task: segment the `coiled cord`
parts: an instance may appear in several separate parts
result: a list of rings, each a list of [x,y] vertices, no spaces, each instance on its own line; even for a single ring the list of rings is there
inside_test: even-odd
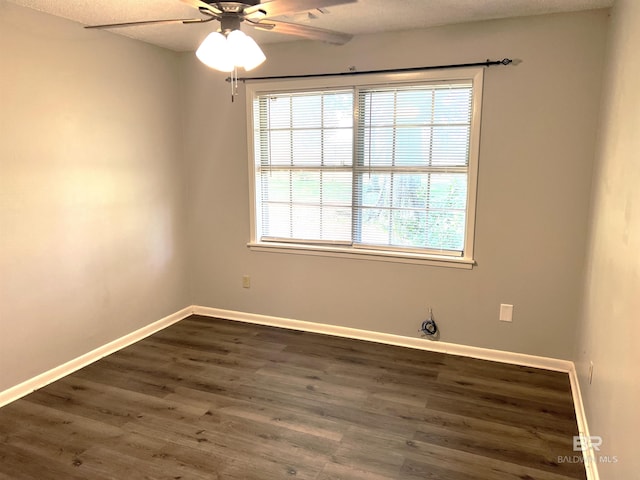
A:
[[[420,331],[427,336],[434,336],[438,333],[438,328],[436,323],[433,317],[432,310],[433,309],[429,308],[429,314],[426,320],[422,322]]]

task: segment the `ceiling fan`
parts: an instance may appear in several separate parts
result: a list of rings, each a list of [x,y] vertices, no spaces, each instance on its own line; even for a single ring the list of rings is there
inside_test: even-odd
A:
[[[106,29],[158,24],[172,24],[181,23],[187,25],[216,21],[220,22],[220,30],[209,35],[201,45],[196,53],[199,59],[209,66],[222,71],[231,71],[238,67],[244,67],[247,71],[260,64],[266,58],[254,40],[240,32],[240,23],[263,30],[336,44],[344,44],[352,38],[350,34],[293,23],[276,19],[285,15],[317,9],[321,11],[326,7],[357,2],[357,0],[261,0],[224,1],[212,0],[180,0],[197,9],[203,17],[197,18],[148,20],[85,26],[89,29]]]

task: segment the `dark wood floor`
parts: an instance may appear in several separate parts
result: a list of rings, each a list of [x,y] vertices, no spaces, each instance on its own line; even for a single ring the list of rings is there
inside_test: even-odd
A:
[[[577,432],[568,378],[565,374],[359,341],[194,316],[97,362],[26,397],[0,409],[0,479],[247,479],[266,480],[291,478],[325,480],[438,479],[442,480],[585,479],[584,467],[578,463],[563,463],[557,457],[574,456],[572,438]]]

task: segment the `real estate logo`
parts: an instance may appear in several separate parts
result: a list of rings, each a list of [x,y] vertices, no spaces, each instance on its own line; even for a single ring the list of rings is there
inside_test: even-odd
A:
[[[603,444],[602,437],[598,436],[587,436],[579,435],[573,437],[573,451],[579,451],[588,450],[592,447],[594,451],[600,451],[600,446]]]
[[[592,463],[618,463],[618,456],[612,456],[599,454],[600,451],[603,444],[603,440],[601,436],[593,435],[591,436],[580,435],[576,436],[573,436],[573,452],[582,452],[582,455],[564,456],[558,456],[557,463],[583,463],[587,464]]]

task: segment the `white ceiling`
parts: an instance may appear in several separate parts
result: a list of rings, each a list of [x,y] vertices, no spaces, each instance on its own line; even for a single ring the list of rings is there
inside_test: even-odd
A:
[[[356,3],[330,7],[325,15],[315,10],[317,18],[311,19],[305,12],[284,19],[317,27],[341,31],[355,35],[385,31],[394,31],[481,20],[584,10],[611,7],[615,0],[360,0]],[[201,16],[195,9],[177,0],[10,0],[17,4],[76,21],[83,25],[100,24],[144,20],[178,18],[192,18]],[[111,31],[176,51],[193,51],[209,32],[217,28],[218,21],[204,24],[186,25],[181,24],[154,26],[143,26],[115,29]],[[272,43],[295,40],[296,37],[254,30],[243,25],[243,30],[249,31],[258,43]]]

